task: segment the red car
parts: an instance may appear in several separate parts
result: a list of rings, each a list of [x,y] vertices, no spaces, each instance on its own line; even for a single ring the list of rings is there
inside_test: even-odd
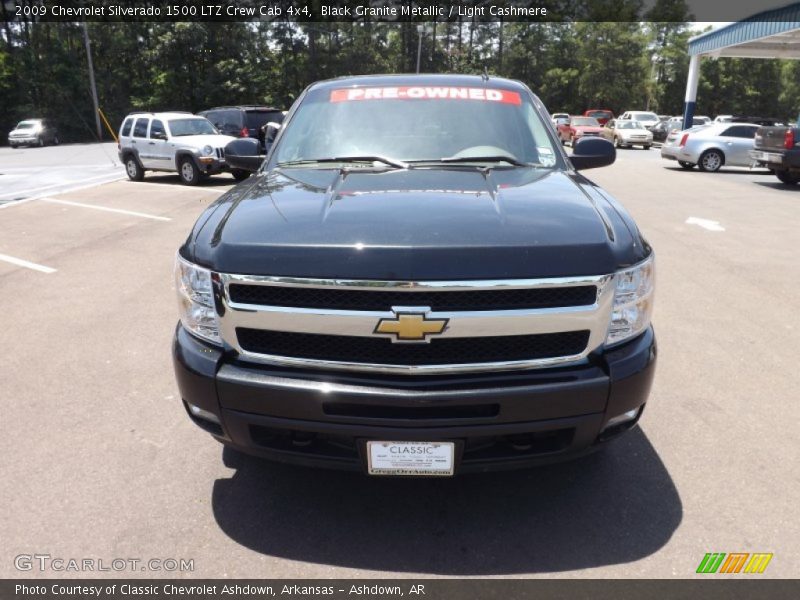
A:
[[[570,142],[571,144],[582,137],[593,136],[599,137],[603,129],[598,120],[592,117],[580,116],[572,116],[568,122],[557,126],[558,135],[562,143]]]
[[[596,118],[599,123],[602,127],[610,120],[615,118],[613,112],[607,109],[590,109],[585,112],[583,116]]]

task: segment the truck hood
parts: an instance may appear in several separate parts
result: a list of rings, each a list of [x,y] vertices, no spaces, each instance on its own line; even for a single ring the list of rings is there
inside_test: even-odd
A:
[[[515,278],[605,274],[643,259],[648,252],[633,223],[624,211],[590,182],[576,173],[545,169],[496,169],[492,171],[456,167],[446,168],[376,171],[327,169],[278,169],[253,177],[224,195],[202,215],[181,253],[187,258],[219,272],[284,276],[403,280],[447,280],[481,278]]]

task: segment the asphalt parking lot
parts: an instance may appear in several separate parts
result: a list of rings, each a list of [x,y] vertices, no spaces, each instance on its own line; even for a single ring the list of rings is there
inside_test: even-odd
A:
[[[114,181],[125,177],[124,169],[117,157],[116,143],[103,143],[101,144],[72,144],[59,146],[37,147],[0,147],[0,206],[25,199],[37,198]]]
[[[0,254],[29,264],[1,261],[3,366],[0,506],[0,577],[88,576],[93,573],[18,572],[13,558],[23,553],[65,558],[194,559],[194,572],[110,572],[103,575],[223,577],[389,577],[393,576],[692,577],[705,552],[770,552],[775,555],[762,577],[794,577],[800,570],[800,527],[797,520],[800,407],[797,402],[800,275],[797,247],[800,224],[800,186],[790,190],[765,171],[731,170],[716,175],[683,170],[651,150],[621,150],[616,165],[586,174],[627,206],[656,250],[658,279],[655,319],[660,355],[655,385],[640,427],[603,452],[581,461],[532,470],[431,481],[371,479],[355,474],[297,469],[229,455],[185,416],[173,377],[169,345],[177,315],[172,278],[173,256],[200,212],[235,182],[226,175],[201,188],[184,188],[173,175],[148,176],[143,184],[121,180],[0,208]],[[53,148],[52,160],[68,157],[69,147]]]

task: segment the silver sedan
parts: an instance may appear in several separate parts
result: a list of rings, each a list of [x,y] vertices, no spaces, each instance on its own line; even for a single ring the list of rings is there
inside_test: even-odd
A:
[[[661,149],[662,158],[678,161],[681,167],[691,169],[696,165],[703,171],[716,172],[723,166],[751,167],[753,162],[748,153],[753,149],[755,135],[758,125],[743,123],[716,123],[710,125],[695,127],[683,131],[677,130],[669,134]]]

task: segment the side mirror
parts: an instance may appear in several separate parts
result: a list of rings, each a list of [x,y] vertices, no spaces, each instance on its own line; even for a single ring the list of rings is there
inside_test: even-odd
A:
[[[162,132],[156,132],[152,134],[151,133],[151,137],[155,139],[166,141],[167,137],[166,133]]]
[[[570,157],[572,164],[576,170],[582,170],[606,166],[614,163],[616,158],[616,152],[613,143],[605,139],[597,137],[588,137],[577,140],[574,144],[573,149],[573,153]]]
[[[227,163],[230,168],[251,172],[257,171],[260,167],[265,157],[260,151],[260,144],[258,140],[250,138],[241,138],[228,143],[225,148],[225,158]]]

